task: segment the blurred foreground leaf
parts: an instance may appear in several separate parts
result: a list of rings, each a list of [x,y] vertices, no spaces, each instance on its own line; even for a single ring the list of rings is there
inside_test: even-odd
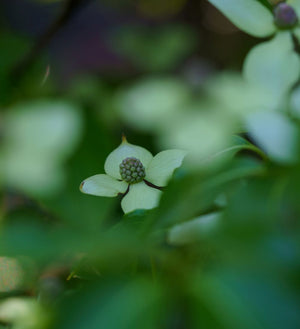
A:
[[[61,312],[58,321],[60,327],[66,329],[84,328],[87,324],[90,329],[102,328],[119,329],[139,328],[152,329],[159,327],[162,303],[160,293],[159,287],[143,279],[138,279],[131,281],[120,280],[116,279],[108,282],[97,283],[66,298],[60,305]]]

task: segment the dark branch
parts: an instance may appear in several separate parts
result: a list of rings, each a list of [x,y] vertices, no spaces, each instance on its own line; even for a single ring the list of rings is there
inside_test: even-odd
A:
[[[12,79],[15,81],[21,78],[22,76],[30,67],[35,61],[40,54],[48,45],[55,35],[70,19],[81,7],[87,5],[91,0],[67,0],[61,14],[38,40],[32,48],[18,64],[14,68],[12,72]]]
[[[163,190],[163,187],[158,186],[154,184],[153,184],[150,182],[144,179],[144,181],[146,184],[147,185],[151,187],[159,190]]]

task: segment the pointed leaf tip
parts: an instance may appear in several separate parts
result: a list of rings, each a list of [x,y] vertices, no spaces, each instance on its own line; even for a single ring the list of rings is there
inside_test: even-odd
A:
[[[83,188],[85,182],[83,181],[82,181],[79,188],[80,190],[81,192]]]
[[[124,143],[128,143],[126,136],[123,132],[122,134],[122,145]]]

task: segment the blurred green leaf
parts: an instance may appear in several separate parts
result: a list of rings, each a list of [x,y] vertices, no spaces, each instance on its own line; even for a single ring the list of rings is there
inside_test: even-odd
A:
[[[201,305],[205,305],[206,309],[214,318],[218,328],[274,328],[278,329],[284,327],[293,329],[298,327],[300,319],[298,311],[298,301],[293,293],[285,291],[270,278],[258,278],[242,272],[234,273],[230,272],[224,275],[221,270],[219,273],[196,277],[192,286],[192,293]]]
[[[225,192],[227,187],[240,179],[257,175],[261,175],[264,171],[264,167],[256,161],[248,159],[242,159],[231,163],[230,167],[219,172],[204,172],[198,176],[193,175],[182,180],[169,185],[167,190],[163,194],[159,208],[149,215],[150,221],[155,228],[169,228],[179,223],[193,218],[198,215],[206,212],[210,209],[214,207],[214,202],[221,192]]]
[[[2,105],[9,101],[14,87],[12,83],[11,76],[12,71],[18,60],[20,60],[20,54],[24,54],[28,50],[30,46],[28,41],[11,33],[3,32],[1,30],[0,37],[0,50],[1,54],[0,77],[0,101]]]
[[[191,292],[194,297],[194,311],[195,315],[197,307],[204,313],[203,319],[199,316],[194,316],[196,326],[209,326],[210,328],[231,329],[247,328],[256,329],[262,329],[264,328],[257,319],[255,315],[249,310],[247,302],[242,300],[236,292],[218,278],[211,275],[203,275],[193,278],[191,285]]]
[[[133,64],[146,71],[162,71],[171,69],[178,65],[180,61],[190,53],[195,44],[196,39],[193,31],[184,26],[171,26],[148,29],[144,27],[133,28],[132,26],[129,28],[122,29],[114,39],[114,47],[119,52],[127,56],[127,58],[131,60]]]
[[[62,328],[66,329],[84,328],[87,324],[90,329],[102,328],[119,329],[139,328],[152,329],[159,327],[161,308],[162,307],[159,286],[155,286],[151,283],[141,278],[133,281],[115,280],[105,281],[101,284],[97,283],[80,292],[65,299],[60,309],[64,311],[60,315],[57,325]]]

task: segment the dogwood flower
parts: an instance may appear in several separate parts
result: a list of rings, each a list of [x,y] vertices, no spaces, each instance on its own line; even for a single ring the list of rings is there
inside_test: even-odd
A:
[[[299,57],[295,50],[294,39],[300,40],[300,0],[288,0],[275,5],[269,9],[259,1],[253,0],[210,0],[208,1],[221,11],[234,24],[243,31],[253,36],[262,38],[271,37],[273,38],[263,42],[253,47],[247,55],[244,63],[243,72],[244,76],[248,82],[252,83],[273,96],[277,103],[281,102],[294,84],[298,81],[300,73],[300,62]]]
[[[138,209],[151,209],[157,206],[162,193],[161,188],[166,186],[175,169],[181,166],[183,160],[186,154],[186,151],[174,149],[163,151],[153,157],[149,151],[142,147],[128,143],[124,135],[121,144],[113,151],[108,156],[104,165],[105,174],[97,174],[86,179],[81,183],[80,188],[81,192],[92,195],[110,197],[114,197],[120,194],[124,195],[121,202],[121,206],[125,214]]]

